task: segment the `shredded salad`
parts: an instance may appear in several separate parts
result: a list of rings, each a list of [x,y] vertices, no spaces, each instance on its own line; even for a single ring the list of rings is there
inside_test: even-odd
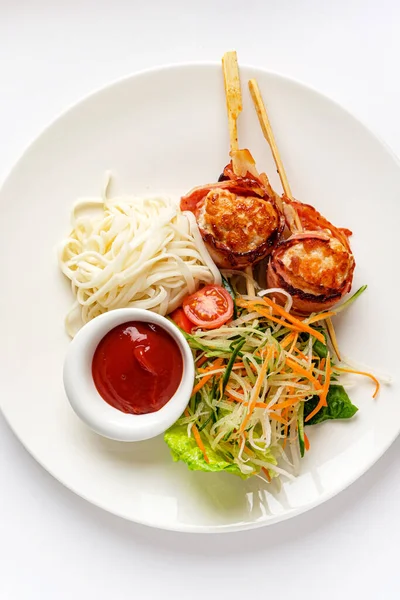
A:
[[[362,287],[346,302],[332,310],[300,318],[291,313],[291,297],[282,289],[272,289],[261,291],[254,295],[236,293],[235,284],[223,280],[235,302],[234,319],[219,328],[210,330],[198,329],[190,333],[183,332],[193,351],[196,375],[192,395],[188,406],[180,420],[166,432],[165,438],[175,460],[183,460],[191,469],[209,471],[229,471],[245,478],[255,475],[261,476],[269,481],[282,474],[290,478],[297,474],[300,459],[309,448],[309,443],[304,427],[328,419],[351,418],[357,411],[340,382],[340,374],[348,372],[369,376],[375,384],[374,398],[379,391],[379,382],[372,374],[352,369],[341,361],[331,318],[354,301],[367,287]],[[278,293],[286,295],[286,306],[277,304],[274,299]]]

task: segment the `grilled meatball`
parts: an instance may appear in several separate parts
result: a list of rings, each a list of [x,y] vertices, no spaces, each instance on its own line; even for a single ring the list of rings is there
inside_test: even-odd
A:
[[[267,269],[267,281],[268,287],[281,287],[291,294],[293,298],[293,310],[300,314],[305,315],[330,308],[340,300],[346,293],[350,291],[355,263],[348,240],[351,231],[336,228],[311,206],[296,202],[286,202],[285,208],[295,209],[303,231],[293,235],[278,245],[272,254]],[[288,222],[288,215],[294,215],[292,211],[284,210]]]
[[[181,210],[190,210],[195,214],[201,234],[213,259],[220,268],[244,268],[260,260],[269,254],[279,238],[284,226],[284,220],[276,205],[274,197],[270,197],[262,183],[254,178],[234,176],[235,178],[196,188],[181,199]],[[224,172],[232,171],[227,167]]]

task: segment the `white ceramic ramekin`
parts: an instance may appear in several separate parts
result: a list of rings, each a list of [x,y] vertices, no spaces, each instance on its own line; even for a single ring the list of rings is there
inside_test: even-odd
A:
[[[97,317],[85,325],[77,334],[69,346],[65,360],[63,374],[65,390],[69,401],[76,414],[95,432],[110,439],[129,442],[149,439],[162,433],[180,417],[188,403],[192,391],[194,378],[194,364],[191,350],[180,330],[169,320],[148,310],[131,308],[112,310]],[[159,411],[142,415],[126,414],[108,404],[100,395],[95,386],[92,375],[92,362],[94,353],[100,341],[111,329],[128,321],[138,321],[152,323],[161,327],[175,340],[181,352],[183,363],[183,372],[181,381],[177,390],[171,399]]]

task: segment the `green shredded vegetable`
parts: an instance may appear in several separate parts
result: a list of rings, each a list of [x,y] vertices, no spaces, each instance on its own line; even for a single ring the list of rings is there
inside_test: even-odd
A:
[[[223,376],[222,390],[222,394],[225,392],[226,386],[230,377],[232,371],[233,365],[241,349],[245,343],[246,339],[242,339],[235,345],[228,363]]]
[[[229,282],[226,278],[222,276],[222,284],[225,289],[230,295],[232,297],[233,303],[233,319],[236,319],[237,317],[236,295],[236,294]]]
[[[304,434],[305,436],[304,427],[304,403],[300,403],[300,404],[297,417],[298,429],[298,434],[300,453],[301,457],[304,457],[305,451],[305,439]]]

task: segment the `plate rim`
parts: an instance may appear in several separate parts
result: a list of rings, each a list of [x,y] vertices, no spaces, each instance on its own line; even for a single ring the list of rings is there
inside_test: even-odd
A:
[[[305,513],[330,500],[348,488],[360,478],[378,462],[400,435],[400,424],[396,434],[383,445],[381,450],[367,465],[363,466],[354,473],[345,484],[330,492],[325,493],[316,500],[284,513],[252,522],[240,522],[235,524],[215,525],[189,525],[177,522],[170,524],[159,523],[145,519],[134,519],[120,511],[109,508],[97,500],[92,499],[80,491],[72,484],[65,482],[37,456],[35,451],[29,448],[24,440],[20,438],[8,418],[3,408],[0,395],[0,410],[7,425],[17,439],[32,458],[48,473],[65,488],[72,492],[87,502],[111,514],[130,522],[165,531],[171,531],[183,533],[196,533],[207,534],[230,533],[261,528],[283,522]],[[211,68],[220,68],[220,61],[189,61],[163,64],[139,70],[115,79],[104,85],[98,87],[69,104],[47,123],[25,146],[17,159],[5,175],[0,185],[0,198],[14,174],[38,141],[63,119],[68,116],[79,107],[84,104],[130,80],[153,75],[160,72],[194,68],[204,69]],[[313,86],[301,80],[274,70],[249,64],[244,62],[240,67],[271,76],[299,87],[318,96],[344,113],[364,129],[382,148],[391,158],[400,170],[400,159],[388,143],[370,126],[339,102]]]

